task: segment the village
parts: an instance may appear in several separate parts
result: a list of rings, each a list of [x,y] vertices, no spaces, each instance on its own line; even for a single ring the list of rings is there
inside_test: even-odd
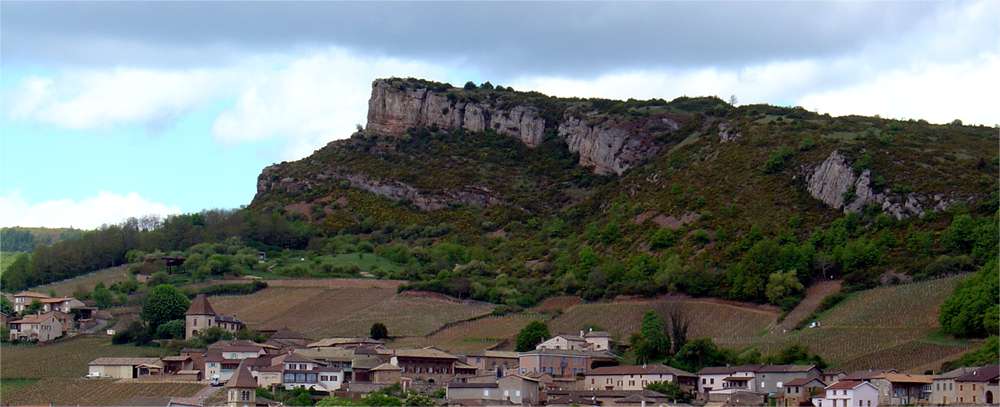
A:
[[[284,404],[261,396],[258,389],[273,391],[305,390],[316,401],[332,395],[340,400],[363,400],[366,395],[391,390],[425,395],[435,405],[460,406],[517,405],[530,406],[737,406],[750,405],[836,407],[866,407],[916,405],[995,405],[1000,371],[997,365],[960,368],[934,375],[908,374],[892,369],[849,371],[822,369],[815,365],[766,365],[710,366],[693,373],[662,364],[627,365],[616,351],[621,348],[608,332],[593,330],[556,334],[543,340],[528,351],[487,350],[458,355],[430,346],[418,348],[390,348],[383,340],[366,337],[309,338],[288,328],[261,331],[267,340],[225,339],[201,348],[184,348],[176,355],[157,357],[101,357],[88,362],[87,379],[116,379],[131,382],[186,382],[206,385],[197,397],[173,397],[162,401],[169,406],[276,406]],[[28,291],[14,294],[14,310],[22,318],[9,320],[3,315],[12,341],[47,343],[70,333],[100,328],[95,320],[95,309],[72,297],[55,297]],[[246,327],[237,317],[217,313],[206,295],[198,295],[185,313],[184,335],[188,340],[213,327],[233,334]]]

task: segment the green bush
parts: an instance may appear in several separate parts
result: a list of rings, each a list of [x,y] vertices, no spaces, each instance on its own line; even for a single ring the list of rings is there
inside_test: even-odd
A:
[[[764,166],[764,172],[767,174],[773,174],[779,172],[784,169],[786,162],[794,155],[794,151],[790,148],[786,147],[781,147],[772,152]]]
[[[961,337],[984,337],[988,335],[997,333],[1000,328],[1000,305],[997,301],[997,294],[1000,290],[1000,274],[996,258],[987,263],[972,277],[960,283],[956,288],[954,292],[942,305],[940,309],[939,318],[943,331]]]

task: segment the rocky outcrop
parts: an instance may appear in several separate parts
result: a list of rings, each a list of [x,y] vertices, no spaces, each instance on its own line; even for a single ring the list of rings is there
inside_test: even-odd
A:
[[[566,113],[559,123],[546,123],[538,108],[528,105],[508,105],[504,103],[462,101],[464,98],[456,97],[464,90],[454,89],[446,91],[410,86],[390,80],[375,80],[371,94],[366,131],[389,135],[402,135],[411,127],[436,127],[444,129],[463,129],[476,132],[492,129],[498,133],[517,138],[531,148],[541,144],[547,127],[555,129],[570,151],[579,154],[579,164],[601,174],[620,174],[659,152],[660,147],[651,128],[659,132],[676,131],[681,125],[667,116],[641,120],[646,127],[610,123],[591,124],[585,112]]]
[[[626,170],[638,164],[659,152],[661,146],[656,143],[654,137],[648,133],[636,134],[621,127],[610,126],[606,124],[590,124],[583,118],[570,116],[564,119],[558,128],[558,134],[566,143],[570,151],[579,154],[579,165],[593,169],[595,173],[620,175]]]
[[[811,196],[836,209],[842,209],[846,213],[856,213],[871,205],[878,207],[884,212],[898,219],[914,216],[922,216],[928,208],[937,211],[945,210],[956,201],[941,194],[929,196],[913,192],[904,194],[894,193],[890,190],[878,191],[872,186],[871,171],[866,169],[858,176],[840,152],[835,150],[819,165],[806,173],[807,189]]]
[[[369,104],[367,129],[376,133],[391,135],[403,135],[409,128],[420,127],[437,127],[445,129],[464,129],[477,132],[492,129],[498,133],[517,138],[527,145],[533,147],[539,145],[543,139],[546,124],[536,108],[525,106],[516,106],[506,109],[484,102],[468,102],[449,97],[446,93],[424,88],[399,87],[386,80],[376,80],[373,84],[372,92]]]
[[[495,197],[492,191],[484,187],[468,186],[463,188],[438,191],[422,190],[402,182],[394,181],[382,181],[358,174],[343,173],[332,170],[322,172],[309,179],[299,179],[292,177],[283,177],[279,175],[280,165],[273,165],[264,169],[258,179],[257,188],[257,197],[270,193],[278,193],[295,195],[308,191],[321,184],[339,180],[348,182],[351,187],[363,190],[388,199],[410,202],[419,209],[427,211],[443,209],[455,205],[469,205],[485,207],[501,204],[504,202]]]
[[[718,133],[720,138],[720,142],[725,143],[735,141],[739,139],[742,135],[739,131],[733,124],[729,123],[720,123],[718,127]]]

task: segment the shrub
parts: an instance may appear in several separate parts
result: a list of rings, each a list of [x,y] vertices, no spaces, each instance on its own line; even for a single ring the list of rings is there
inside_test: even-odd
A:
[[[1000,306],[997,302],[995,293],[1000,292],[1000,274],[996,258],[982,267],[973,277],[961,282],[956,288],[953,294],[942,305],[940,309],[939,320],[944,331],[959,337],[984,337],[992,333],[996,333],[1000,327]]]
[[[156,329],[156,337],[160,339],[184,339],[185,333],[185,322],[182,318],[177,320],[173,320],[162,324]]]
[[[784,167],[788,159],[794,154],[793,150],[787,147],[781,147],[772,152],[764,166],[764,172],[768,174],[773,174],[781,171]]]
[[[678,238],[677,234],[674,230],[660,228],[654,232],[650,240],[650,245],[651,249],[656,250],[672,247],[677,242]]]
[[[814,139],[810,137],[806,137],[800,141],[798,148],[801,151],[807,151],[812,149],[815,147],[816,143]]]
[[[527,325],[518,333],[516,341],[516,351],[522,352],[534,350],[535,346],[543,341],[550,336],[550,334],[547,326],[544,322],[535,320],[531,322]]]
[[[473,82],[471,81],[467,81],[469,82],[466,82],[463,88],[466,90],[472,90],[477,89],[477,85]]]

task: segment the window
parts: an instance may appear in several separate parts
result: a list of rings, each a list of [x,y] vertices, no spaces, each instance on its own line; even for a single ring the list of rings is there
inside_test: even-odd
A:
[[[515,390],[515,395],[516,397],[520,397],[521,395],[521,391],[519,390]]]
[[[241,390],[240,400],[243,401],[249,401],[250,399],[250,392],[247,390],[243,390],[242,392]]]
[[[777,388],[782,388],[783,386],[783,382],[777,382],[776,385]]]
[[[489,395],[489,391],[488,389],[484,389],[483,392],[484,397],[488,397]]]
[[[705,384],[707,384],[707,380],[706,378],[702,378],[702,382],[703,386]]]
[[[871,400],[868,400],[866,401],[867,407],[871,407]]]
[[[857,403],[858,406],[861,407],[862,407],[862,400],[858,400]]]
[[[193,320],[193,326],[197,326],[197,318]]]
[[[711,378],[710,381],[711,384],[714,385],[714,378]]]
[[[508,390],[504,390],[503,393],[504,398],[508,398],[509,396],[509,392]]]

